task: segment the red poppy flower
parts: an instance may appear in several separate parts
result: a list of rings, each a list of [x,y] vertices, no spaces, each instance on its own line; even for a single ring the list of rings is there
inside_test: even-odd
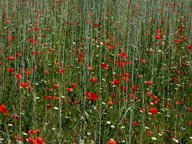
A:
[[[180,101],[175,102],[179,105],[184,104],[182,103],[184,102]]]
[[[71,92],[75,91],[74,90],[73,88],[67,88],[65,89]]]
[[[192,46],[189,46],[188,49],[192,50]]]
[[[20,53],[15,54],[18,56],[22,56],[22,54]]]
[[[81,46],[85,46],[85,44],[84,43],[80,43]]]
[[[143,63],[146,63],[146,60],[139,60]]]
[[[41,131],[39,130],[34,130],[36,131],[29,130],[28,133],[31,133],[29,134],[35,135]]]
[[[111,101],[107,102],[110,104],[108,105],[112,105],[115,104]]]
[[[24,140],[23,139],[19,137],[15,136],[14,137],[14,138],[20,141]]]
[[[11,72],[15,72],[15,70],[11,68],[8,68],[8,71]]]
[[[180,29],[185,29],[187,27],[185,26],[181,26]]]
[[[4,112],[2,113],[7,114],[8,112],[8,110],[7,110],[5,105],[0,105],[0,112]]]
[[[183,65],[188,65],[188,63],[183,63]]]
[[[149,81],[147,81],[146,84],[149,85],[153,85],[153,82]]]
[[[53,97],[54,100],[59,100],[59,98],[57,97]]]
[[[97,26],[101,26],[101,24],[97,24],[95,23],[92,25]]]
[[[35,70],[38,70],[38,68],[36,67],[32,68]]]
[[[49,74],[49,72],[48,71],[44,71],[45,74]]]
[[[47,89],[48,91],[52,91],[52,89],[48,88]]]
[[[139,108],[140,112],[144,112],[146,110],[141,108],[140,109]]]
[[[138,123],[132,122],[131,121],[132,125],[137,126],[138,126]]]
[[[158,104],[158,101],[152,101],[153,104]]]
[[[94,93],[88,92],[87,92],[86,93],[89,97],[91,100],[97,100],[101,98],[97,97],[99,96]]]
[[[39,55],[39,52],[32,51],[33,54],[38,55]]]
[[[119,54],[122,58],[126,59],[127,56],[125,52],[121,52],[123,53]]]
[[[155,96],[151,96],[155,99],[158,99],[160,97],[153,95]]]
[[[33,139],[30,137],[26,139],[31,143],[33,143]]]
[[[153,132],[151,131],[147,131],[147,135],[148,133],[151,137],[153,134]]]
[[[156,35],[156,39],[158,39],[162,40],[162,36],[160,35]]]
[[[73,82],[72,87],[77,87],[78,86],[75,82],[74,84]]]
[[[127,92],[128,90],[128,88],[124,86],[123,85],[122,90]]]
[[[169,103],[165,104],[169,107],[171,107],[171,104]]]
[[[128,77],[132,77],[132,74],[126,73],[123,74]]]
[[[60,69],[59,70],[58,69],[59,73],[64,74],[66,72],[64,70]]]
[[[132,85],[132,90],[134,91],[138,91],[138,85]]]
[[[46,38],[46,35],[44,34],[40,36],[44,37],[42,38]]]
[[[116,78],[113,82],[114,85],[120,85],[121,81],[120,80],[116,80]]]
[[[12,41],[8,41],[8,45],[6,45],[6,47],[9,45],[12,45]]]
[[[132,61],[128,61],[128,64],[132,64],[133,62]]]
[[[132,81],[126,77],[125,77],[120,78],[124,81]]]
[[[150,108],[149,111],[153,114],[157,114],[159,112],[157,108]]]
[[[151,92],[147,92],[148,97],[149,96],[152,96]]]
[[[79,54],[78,57],[80,60],[84,60],[84,58],[83,54]]]
[[[16,75],[18,79],[22,79],[22,76],[20,74],[16,73],[15,75]]]
[[[8,39],[14,40],[16,38],[13,36],[8,36]]]
[[[36,137],[36,139],[33,139],[30,137],[26,139],[28,140],[28,141],[33,144],[45,144],[45,143],[41,137]]]
[[[126,61],[121,61],[123,62],[117,62],[116,64],[122,67],[124,67],[128,64],[127,63]]]
[[[98,79],[94,78],[90,78],[91,81],[94,82],[98,82]]]
[[[52,99],[52,97],[50,96],[43,96],[47,99]]]
[[[60,86],[56,84],[53,86],[56,88],[60,88]]]
[[[115,37],[108,37],[111,39],[115,39]]]
[[[109,144],[117,144],[117,142],[115,141],[109,141]]]
[[[12,60],[16,59],[14,58],[16,57],[11,56],[7,59]]]
[[[109,43],[105,42],[104,41],[104,45],[109,45]]]
[[[135,94],[131,94],[128,96],[134,98],[135,96]]]
[[[50,109],[54,106],[50,105],[47,105],[46,108],[48,109]]]
[[[110,45],[109,48],[110,49],[115,49],[115,46],[114,45]]]
[[[44,144],[46,143],[42,141],[44,140],[40,137],[36,137],[35,141],[34,139],[35,143],[36,144]]]
[[[178,82],[179,80],[179,79],[175,77],[174,80],[174,81]]]
[[[105,69],[109,69],[107,65],[103,63],[100,65]]]
[[[35,89],[30,86],[27,86],[28,88],[29,89],[33,91]]]
[[[37,38],[31,39],[33,38],[30,38],[30,42],[36,42]]]
[[[156,33],[162,33],[162,30],[157,30]]]
[[[24,83],[20,82],[20,87],[23,88],[28,87],[29,83],[28,81],[28,83]]]
[[[24,70],[23,72],[27,74],[31,74],[33,73],[29,70],[25,69]]]
[[[37,27],[32,28],[35,30],[33,31],[39,31],[39,28]]]
[[[89,66],[90,71],[91,70],[94,70],[95,68]]]

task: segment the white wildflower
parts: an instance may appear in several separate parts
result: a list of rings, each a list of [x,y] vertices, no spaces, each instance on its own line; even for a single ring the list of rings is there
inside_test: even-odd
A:
[[[157,138],[155,137],[151,137],[152,140],[157,140]]]

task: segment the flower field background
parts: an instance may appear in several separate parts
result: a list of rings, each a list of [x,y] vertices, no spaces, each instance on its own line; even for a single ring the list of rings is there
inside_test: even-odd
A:
[[[174,143],[187,144],[192,144],[192,77],[191,73],[192,67],[191,63],[192,55],[192,2],[187,0],[116,0],[12,0],[0,0],[0,124],[0,143],[7,144],[15,144],[19,143],[28,144],[112,144],[122,143],[131,144],[170,144]]]

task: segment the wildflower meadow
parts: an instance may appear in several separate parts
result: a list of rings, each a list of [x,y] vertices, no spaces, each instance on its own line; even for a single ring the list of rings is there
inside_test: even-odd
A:
[[[5,144],[192,144],[192,139],[192,14],[192,0],[186,0],[0,0],[0,143]]]

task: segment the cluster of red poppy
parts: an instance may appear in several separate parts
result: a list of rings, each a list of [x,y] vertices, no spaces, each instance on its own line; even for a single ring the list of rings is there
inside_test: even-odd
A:
[[[65,111],[67,120],[71,121],[72,117],[77,118],[75,114],[71,116],[71,106],[74,111],[91,104],[101,110],[106,109],[106,117],[110,119],[110,111],[112,113],[123,111],[125,107],[129,106],[133,108],[132,114],[138,114],[142,113],[146,115],[146,123],[154,127],[153,123],[147,120],[153,120],[157,121],[165,113],[164,109],[172,111],[178,117],[183,117],[182,112],[186,112],[185,117],[186,119],[185,126],[192,126],[192,122],[189,118],[192,111],[190,103],[190,90],[192,85],[190,76],[191,68],[190,55],[192,48],[190,41],[190,15],[185,15],[181,13],[186,10],[181,8],[182,3],[172,2],[162,2],[161,14],[155,9],[147,10],[137,2],[128,3],[129,12],[123,10],[107,7],[104,12],[104,16],[100,17],[94,12],[101,13],[104,11],[90,10],[94,13],[83,15],[84,12],[75,5],[67,9],[66,19],[62,14],[62,8],[58,13],[59,6],[69,4],[62,1],[50,2],[52,7],[45,10],[48,12],[40,11],[41,7],[36,10],[29,9],[29,13],[35,14],[35,18],[29,17],[35,22],[30,22],[24,21],[29,18],[20,17],[17,13],[7,14],[9,9],[14,10],[21,6],[31,6],[28,0],[21,3],[17,2],[13,3],[14,7],[9,7],[6,3],[2,5],[2,21],[5,29],[2,29],[2,42],[5,42],[0,52],[2,56],[0,64],[0,72],[3,71],[2,81],[6,88],[8,93],[15,92],[15,96],[9,96],[6,102],[0,105],[0,114],[7,119],[11,118],[21,122],[22,127],[23,118],[28,111],[29,104],[36,104],[35,115],[45,111],[47,115],[59,109],[60,114]],[[37,144],[43,144],[47,141],[38,136],[41,130],[29,130],[27,135],[33,135],[27,138],[28,143]],[[140,115],[131,120],[123,119],[123,122],[129,122],[134,130],[141,127],[142,123],[139,119]],[[19,18],[24,27],[20,30],[19,21],[15,27],[12,19]],[[147,130],[144,135],[150,136],[155,135],[155,131]],[[108,144],[117,144],[117,140],[107,139]],[[20,33],[24,34],[26,41],[20,41]],[[78,19],[72,19],[75,15],[73,11],[78,12]],[[9,103],[13,98],[15,106],[10,106]],[[14,135],[15,140],[23,141],[23,139]],[[48,17],[53,14],[57,18]],[[172,23],[179,18],[178,23]],[[132,27],[138,27],[133,32]],[[13,114],[14,112],[18,113],[19,109],[21,114]],[[121,17],[113,18],[116,14]],[[51,25],[52,21],[57,28]],[[132,31],[137,37],[131,35]],[[37,118],[42,120],[42,115]],[[173,135],[170,139],[176,139]],[[169,134],[174,134],[171,130]],[[65,40],[59,40],[63,38],[63,35]],[[45,14],[49,14],[47,18]],[[155,14],[159,14],[156,18]],[[70,107],[69,110],[64,110]]]

